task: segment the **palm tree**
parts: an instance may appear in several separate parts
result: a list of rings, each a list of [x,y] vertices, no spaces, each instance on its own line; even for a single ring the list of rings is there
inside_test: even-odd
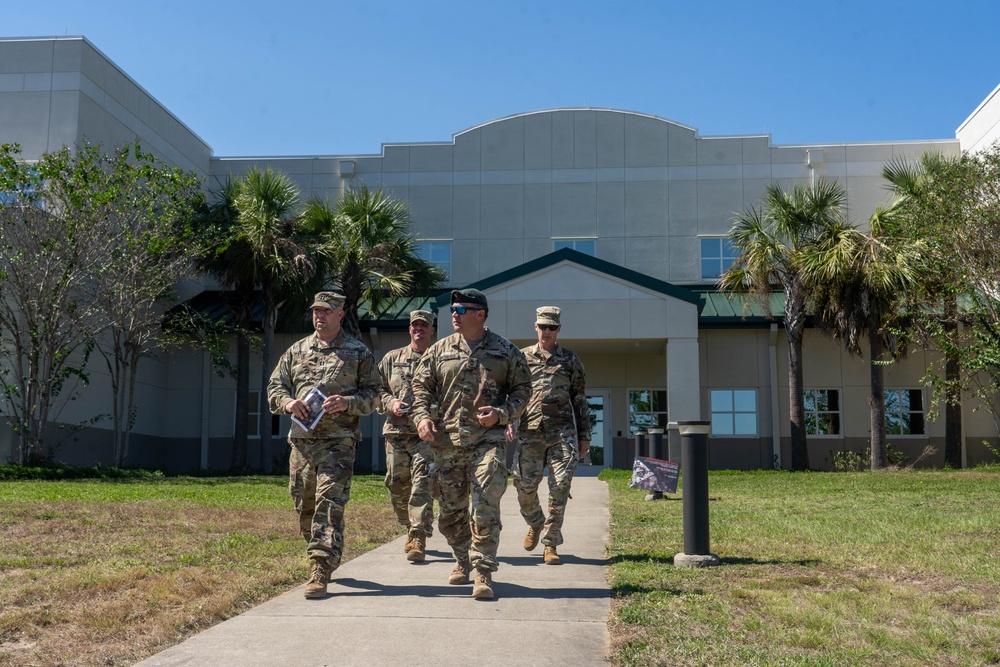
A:
[[[345,296],[345,315],[343,327],[356,337],[360,332],[358,308],[363,301],[375,316],[381,315],[396,298],[432,291],[446,278],[443,271],[417,255],[410,229],[409,211],[404,203],[385,194],[381,188],[372,191],[364,184],[358,189],[351,189],[344,193],[332,209],[328,203],[315,199],[309,202],[303,216],[307,228],[314,234],[329,239],[324,246],[325,256],[335,268],[333,272],[340,290]]]
[[[899,324],[903,295],[916,283],[923,244],[902,239],[894,215],[898,210],[898,201],[892,207],[879,207],[870,219],[870,231],[867,235],[845,223],[805,254],[802,264],[807,279],[818,287],[813,292],[819,324],[838,339],[851,354],[861,355],[863,338],[867,337],[870,361],[871,465],[873,471],[887,466],[884,379],[884,366],[904,351],[892,331]]]
[[[262,303],[262,369],[259,413],[261,417],[261,453],[260,467],[266,471],[270,466],[270,429],[264,417],[268,412],[265,390],[270,376],[272,347],[279,310],[288,301],[304,302],[319,270],[313,251],[316,241],[305,229],[296,213],[299,191],[286,175],[268,169],[264,171],[254,168],[238,180],[226,182],[215,210],[216,220],[228,240],[203,266],[228,290],[228,303],[241,332],[237,337],[237,367],[236,420],[234,434],[233,468],[247,469],[246,421],[244,417],[248,414],[250,333],[255,308]]]
[[[928,251],[921,259],[927,264],[911,300],[918,320],[929,313],[924,304],[940,305],[940,318],[936,318],[943,334],[938,340],[945,358],[944,406],[945,428],[945,463],[955,468],[962,467],[961,354],[958,321],[959,317],[958,296],[963,290],[961,265],[949,249],[954,237],[954,226],[963,224],[964,216],[949,207],[950,197],[942,197],[935,184],[942,172],[957,168],[960,159],[945,157],[939,153],[927,152],[914,164],[904,160],[894,160],[884,165],[882,174],[899,202],[898,209],[908,214],[898,216],[907,234],[928,244]]]
[[[806,442],[803,367],[803,335],[811,286],[801,267],[803,254],[839,225],[845,200],[845,191],[839,183],[819,179],[813,187],[795,186],[788,192],[773,184],[767,188],[759,209],[752,207],[736,216],[734,225],[728,235],[730,242],[740,253],[734,263],[718,280],[719,288],[732,292],[746,292],[755,297],[770,310],[768,301],[775,288],[783,290],[785,296],[784,319],[789,358],[789,397],[791,436],[791,466],[793,470],[807,470],[809,466]]]

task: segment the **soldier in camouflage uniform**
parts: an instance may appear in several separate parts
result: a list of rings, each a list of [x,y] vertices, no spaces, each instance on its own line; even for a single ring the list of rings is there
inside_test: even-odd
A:
[[[315,333],[295,343],[283,354],[271,376],[268,387],[269,407],[274,414],[290,414],[307,424],[319,411],[323,415],[310,431],[294,422],[289,432],[290,456],[290,491],[299,519],[300,532],[307,541],[307,554],[313,562],[305,591],[305,598],[325,598],[330,575],[339,565],[343,551],[344,511],[349,498],[357,443],[360,439],[359,417],[371,413],[377,404],[381,383],[372,354],[363,343],[342,330],[344,296],[331,292],[319,292],[311,307]],[[310,416],[310,407],[304,400],[314,387],[327,396]]]
[[[545,306],[536,310],[535,327],[538,343],[522,349],[532,376],[532,396],[521,421],[522,435],[515,452],[512,471],[521,513],[529,527],[523,546],[529,552],[536,547],[540,539],[545,548],[543,557],[546,564],[560,564],[556,547],[563,542],[561,530],[572,479],[581,457],[586,455],[590,444],[591,423],[586,396],[584,368],[576,354],[557,344],[557,335],[561,328],[559,307]],[[537,491],[546,466],[549,470],[549,514],[547,520],[540,504]]]
[[[455,585],[468,584],[471,571],[475,568],[475,580],[472,594],[475,599],[493,599],[492,574],[498,567],[496,556],[501,528],[500,501],[507,485],[505,427],[520,416],[531,393],[530,375],[522,353],[508,340],[485,328],[489,307],[485,295],[473,288],[451,293],[452,322],[456,333],[432,345],[420,360],[413,381],[414,401],[412,418],[422,439],[435,442],[432,446],[441,493],[439,527],[453,551],[457,561],[448,583]],[[432,409],[436,404],[439,414],[436,420]],[[444,436],[434,441],[438,432]]]
[[[411,384],[416,364],[434,339],[434,313],[424,310],[413,310],[409,316],[410,344],[387,353],[379,363],[382,385],[379,412],[388,416],[382,431],[385,437],[387,470],[385,484],[389,490],[392,504],[399,523],[407,529],[408,537],[404,549],[410,562],[421,562],[425,559],[426,539],[433,533],[433,502],[429,469],[432,462],[431,445],[419,437],[409,415],[413,400]]]

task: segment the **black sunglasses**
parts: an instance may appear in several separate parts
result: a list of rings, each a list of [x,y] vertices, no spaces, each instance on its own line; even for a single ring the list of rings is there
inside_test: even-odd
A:
[[[463,315],[470,311],[475,311],[482,310],[484,308],[461,305],[452,305],[450,308],[450,312],[454,314],[456,313],[460,315]]]
[[[541,330],[553,332],[559,330],[559,325],[541,324],[537,324],[538,328]]]

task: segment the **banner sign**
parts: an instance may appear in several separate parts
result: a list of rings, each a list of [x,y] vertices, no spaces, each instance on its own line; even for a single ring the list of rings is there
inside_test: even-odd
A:
[[[637,488],[664,493],[676,494],[680,465],[674,462],[644,457],[637,457],[634,462],[633,470],[630,484],[630,488]]]

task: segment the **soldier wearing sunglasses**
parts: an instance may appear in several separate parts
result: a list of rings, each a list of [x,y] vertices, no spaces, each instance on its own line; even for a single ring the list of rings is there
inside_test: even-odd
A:
[[[475,572],[472,596],[477,599],[493,599],[492,573],[498,569],[497,552],[501,528],[500,500],[507,487],[506,446],[505,428],[520,416],[531,394],[530,374],[523,355],[511,342],[486,328],[488,301],[479,289],[454,290],[451,295],[452,323],[456,333],[433,344],[419,360],[412,383],[414,399],[411,414],[420,438],[431,443],[440,491],[439,529],[454,552],[456,564],[449,578],[449,585],[470,584],[470,573]],[[437,420],[433,418],[433,406],[437,406]]]
[[[590,445],[591,422],[586,396],[585,369],[576,354],[559,345],[556,340],[561,327],[561,310],[554,306],[543,306],[536,310],[535,327],[538,343],[522,349],[532,375],[532,395],[521,422],[524,430],[516,448],[512,471],[521,513],[529,527],[523,545],[530,552],[541,541],[544,546],[543,563],[555,565],[561,562],[556,548],[563,542],[561,529],[572,480],[581,457],[586,455]],[[538,489],[546,466],[549,470],[548,518],[544,513],[538,497]]]

